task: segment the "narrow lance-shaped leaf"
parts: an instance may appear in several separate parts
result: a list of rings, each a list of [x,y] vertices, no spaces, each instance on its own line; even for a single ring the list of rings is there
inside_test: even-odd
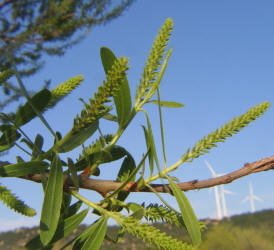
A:
[[[30,174],[35,174],[45,170],[48,168],[48,163],[41,161],[32,161],[28,162],[19,162],[21,163],[7,165],[0,167],[0,177],[17,177],[24,176]]]
[[[98,221],[101,223],[98,223],[96,229],[91,233],[81,249],[82,250],[88,250],[92,249],[95,250],[99,250],[101,246],[105,236],[107,228],[107,222],[108,218],[105,216],[104,216]]]
[[[133,172],[136,167],[135,161],[131,155],[128,155],[124,160],[118,174],[116,181],[126,181],[132,172]],[[118,200],[124,201],[127,197],[129,194],[129,192],[120,192],[117,197]],[[132,179],[132,181],[135,181],[135,175]]]
[[[0,138],[0,145],[9,144],[10,144],[17,140],[20,136],[20,135],[17,131],[17,130],[14,126],[6,124],[2,124],[4,125],[0,125],[0,130],[2,133],[1,137]]]
[[[150,148],[150,156],[154,159],[159,172],[161,171],[160,168],[160,164],[158,158],[154,141],[154,137],[153,134],[149,117],[146,111],[144,109],[145,117],[146,115],[147,125],[147,129],[145,131],[146,142],[147,144]],[[150,164],[151,176],[153,173],[154,167],[153,162],[150,158]]]
[[[86,128],[81,129],[80,131],[74,132],[70,131],[66,136],[56,143],[55,147],[59,153],[63,153],[68,152],[74,149],[82,144],[89,138],[93,135],[98,128],[98,121],[94,121],[91,125]]]
[[[54,157],[51,167],[47,184],[45,192],[45,195],[42,208],[40,224],[40,235],[41,241],[43,245],[47,245],[52,239],[56,231],[60,215],[61,207],[62,203],[63,187],[63,174],[62,169],[61,162],[57,153]]]
[[[75,214],[70,217],[69,217],[60,223],[59,223],[55,234],[53,238],[50,243],[51,244],[67,236],[72,233],[74,229],[76,229],[86,216],[88,212],[88,209],[86,209],[77,214]],[[43,246],[41,242],[40,237],[38,234],[37,236],[31,239],[25,246],[26,249],[31,250],[39,249],[43,248]]]
[[[33,149],[32,156],[32,160],[38,157],[42,152],[43,141],[43,137],[39,134],[38,133],[35,139]]]
[[[108,199],[114,196],[122,190],[129,182],[134,180],[136,176],[137,173],[142,166],[149,153],[150,150],[150,148],[142,158],[138,165],[137,166],[137,167],[133,169],[127,179],[124,181],[122,185],[112,192],[111,195],[110,195],[105,199]]]
[[[94,223],[87,229],[77,238],[72,250],[76,250],[81,249],[81,250],[88,249],[93,249],[91,250],[99,249],[106,233],[107,223],[107,218],[106,216],[102,216],[101,218]]]
[[[147,149],[151,148],[154,146],[152,145],[151,144],[151,138],[147,129],[145,126],[142,126],[144,131],[146,141]],[[150,172],[151,177],[153,175],[154,165],[154,163],[153,150],[150,150],[150,152],[148,156],[149,160]]]
[[[0,138],[0,152],[4,151],[12,147],[14,144],[20,137],[21,136],[17,131],[15,127],[7,124],[5,124],[0,126],[0,130],[2,133],[1,137]]]
[[[182,104],[178,102],[170,101],[160,101],[160,103],[162,107],[171,108],[181,108],[185,106],[185,105]],[[146,103],[151,103],[157,105],[158,105],[158,100],[151,100]]]
[[[77,171],[75,166],[71,158],[68,158],[68,167],[69,171],[71,174],[71,178],[75,187],[78,188],[79,188],[79,182],[77,174]]]
[[[36,112],[33,109],[30,103],[28,102],[23,106],[19,107],[19,108],[16,113],[15,119],[15,123],[17,126],[21,126],[27,123],[37,116]],[[51,95],[50,91],[46,89],[44,89],[34,95],[30,100],[31,102],[35,107],[38,112],[43,112],[50,101]]]
[[[118,92],[114,97],[114,101],[118,118],[118,122],[120,127],[124,125],[127,121],[129,117],[131,110],[131,99],[130,90],[128,82],[127,77],[125,76]],[[103,46],[100,50],[101,58],[104,69],[106,74],[108,73],[116,59],[116,57],[113,52],[109,49]]]
[[[118,120],[116,116],[112,114],[108,113],[106,114],[102,117],[102,118],[109,121],[118,122]]]
[[[67,215],[69,217],[77,213],[81,207],[83,202],[79,200],[79,201],[76,202],[70,206],[68,210]]]
[[[199,245],[201,242],[201,235],[199,223],[197,218],[188,200],[184,194],[179,188],[172,180],[168,175],[167,178],[170,184],[170,187],[176,199],[179,206],[184,223],[191,238],[194,245]]]
[[[77,171],[80,171],[85,169],[85,167],[87,167],[89,163],[91,164],[98,163],[99,161],[100,164],[114,161],[118,160],[129,154],[129,153],[127,150],[120,146],[116,145],[114,145],[106,151],[105,150],[89,154],[88,157],[89,162],[88,163],[86,159],[82,159],[74,164],[77,169]]]

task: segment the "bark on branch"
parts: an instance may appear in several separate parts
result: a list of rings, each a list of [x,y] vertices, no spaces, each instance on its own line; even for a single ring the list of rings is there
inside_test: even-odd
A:
[[[222,184],[226,184],[230,183],[235,180],[251,174],[264,171],[273,170],[274,168],[274,155],[251,163],[246,163],[242,168],[222,176],[199,181],[200,180],[193,180],[191,181],[178,183],[179,188],[184,191],[194,190],[199,189],[207,188]],[[85,189],[93,190],[96,191],[104,196],[108,193],[112,192],[121,186],[124,182],[119,182],[108,180],[100,180],[88,178],[80,175],[79,178],[79,187]],[[134,182],[129,182],[121,191],[134,192],[152,192],[149,187],[144,187],[140,189],[137,188],[137,184]],[[157,184],[149,184],[155,191],[162,193],[170,192],[169,185]],[[32,174],[34,175],[23,176],[19,178],[21,178],[36,182],[41,182],[41,178],[40,174]],[[66,187],[74,187],[72,180],[69,176],[65,176],[64,182]],[[7,161],[6,163],[1,162],[0,166],[3,165],[7,165]]]

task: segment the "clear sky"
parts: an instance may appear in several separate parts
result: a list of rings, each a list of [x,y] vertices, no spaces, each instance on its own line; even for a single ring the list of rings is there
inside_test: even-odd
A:
[[[46,65],[38,74],[24,81],[28,89],[38,90],[45,79],[52,78],[52,88],[73,76],[83,74],[85,79],[81,86],[53,110],[47,112],[45,116],[53,128],[65,134],[71,128],[73,119],[82,109],[82,104],[77,98],[89,99],[105,78],[100,59],[100,46],[107,46],[118,56],[130,57],[130,68],[128,76],[132,96],[134,97],[143,67],[155,36],[167,17],[171,17],[175,24],[170,46],[173,50],[161,87],[161,96],[163,100],[176,101],[186,104],[184,109],[164,109],[164,119],[168,165],[177,161],[187,148],[193,146],[201,138],[235,117],[245,112],[251,107],[265,101],[269,101],[274,104],[274,1],[236,0],[225,1],[209,0],[201,1],[173,0],[169,1],[157,0],[137,0],[123,16],[116,19],[108,25],[94,28],[82,42],[71,49],[61,58],[46,58]],[[204,161],[208,161],[217,173],[227,173],[240,168],[246,163],[273,155],[274,145],[274,110],[272,106],[267,113],[242,131],[192,163],[184,165],[172,174],[182,181],[210,178],[211,175]],[[224,187],[237,194],[226,196],[227,208],[230,215],[238,214],[250,211],[249,203],[240,203],[249,192],[248,182],[252,182],[254,193],[264,201],[255,203],[256,210],[273,209],[274,205],[273,184],[274,171],[247,176]],[[1,180],[1,184],[10,188],[28,204],[37,210],[38,215],[30,220],[7,209],[4,205],[0,205],[0,230],[7,230],[22,226],[38,225],[43,196],[40,185],[10,178]],[[145,124],[144,116],[138,115],[118,143],[129,150],[138,162],[146,149],[141,124]],[[216,217],[214,193],[207,190],[190,191],[186,194],[199,218]],[[49,147],[53,139],[37,118],[29,125],[23,127],[24,131],[33,139],[37,132],[45,137],[45,150]],[[146,106],[151,118],[159,156],[161,153],[159,123],[156,106]],[[115,179],[121,162],[101,166],[102,179]],[[152,194],[131,194],[128,200],[141,203],[159,202]],[[9,154],[0,159],[14,162],[15,156],[22,153],[10,150]],[[115,131],[114,123],[107,123],[101,128],[105,134]],[[97,201],[99,197],[97,193],[84,191],[83,194],[93,201]],[[176,208],[174,198],[167,195],[162,196]],[[68,155],[75,160],[79,152]],[[92,216],[86,222],[92,222]],[[65,160],[67,155],[61,155]]]

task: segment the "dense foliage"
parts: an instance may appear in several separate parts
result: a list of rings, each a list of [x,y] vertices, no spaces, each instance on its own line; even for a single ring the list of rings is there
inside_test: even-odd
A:
[[[105,238],[117,243],[122,240],[126,232],[160,249],[194,249],[201,244],[201,229],[204,223],[199,223],[191,206],[179,184],[179,180],[170,175],[175,170],[186,162],[190,162],[208,152],[220,142],[224,142],[229,137],[238,132],[264,113],[271,104],[264,102],[250,109],[244,114],[230,121],[223,126],[204,137],[191,147],[171,166],[167,166],[162,113],[162,107],[178,108],[184,105],[173,101],[162,101],[160,95],[160,83],[165,72],[172,50],[167,48],[173,27],[172,19],[168,18],[160,30],[152,46],[133,100],[127,77],[127,71],[129,70],[128,59],[124,57],[117,58],[111,50],[105,47],[101,48],[101,59],[106,74],[106,78],[93,96],[87,102],[83,101],[84,106],[80,114],[76,115],[70,131],[63,136],[61,132],[57,132],[50,126],[45,118],[46,111],[56,107],[58,103],[81,83],[82,77],[73,78],[52,90],[43,89],[31,97],[26,92],[16,63],[12,60],[6,59],[11,67],[4,71],[0,72],[0,79],[8,79],[10,70],[14,73],[20,88],[27,100],[24,106],[18,108],[14,118],[4,113],[0,114],[10,123],[1,125],[0,152],[4,152],[16,146],[20,148],[25,154],[24,160],[18,155],[16,163],[1,163],[0,172],[0,177],[15,177],[38,182],[42,184],[44,191],[44,197],[40,221],[40,233],[29,241],[26,245],[27,249],[53,248],[56,242],[69,235],[77,228],[91,210],[99,218],[83,232],[66,244],[73,244],[73,249],[99,249]],[[145,116],[146,125],[142,125],[146,144],[138,160],[122,146],[118,144],[120,138],[138,113]],[[161,132],[163,159],[163,164],[159,162],[150,118],[144,107],[151,104],[156,105],[158,110]],[[35,138],[30,138],[21,127],[28,124],[35,117],[39,118],[52,135],[52,143],[50,147],[45,149],[43,135],[37,134]],[[26,216],[34,216],[35,212],[21,201],[5,187],[1,187],[0,199],[12,209]],[[191,241],[183,241],[171,236],[143,220],[156,222],[163,221],[181,228],[186,228]],[[143,192],[152,192],[166,205],[128,203],[126,200],[130,192]],[[122,159],[120,170],[112,180],[106,181],[97,178],[108,168],[101,168],[101,164],[113,162]],[[162,192],[171,193],[176,199],[180,212],[172,208],[162,197],[151,182],[161,181]],[[96,202],[79,194],[79,188],[86,188],[99,193],[102,197],[102,201]],[[103,133],[99,122],[103,118],[113,123],[117,130],[113,134]],[[109,219],[113,219],[119,227],[119,231],[114,238],[110,238],[107,233],[107,223]],[[76,159],[63,159],[63,153],[67,153],[81,146],[84,152]],[[95,138],[96,133],[100,137],[87,147],[83,144],[91,137]],[[72,196],[79,201],[72,204]],[[83,204],[85,209],[79,210]]]

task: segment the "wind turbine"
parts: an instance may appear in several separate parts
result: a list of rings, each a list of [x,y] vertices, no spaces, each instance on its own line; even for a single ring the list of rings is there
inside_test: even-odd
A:
[[[250,201],[251,211],[252,214],[255,210],[254,200],[260,201],[264,201],[262,199],[258,197],[253,194],[253,190],[251,182],[249,184],[249,195],[245,197],[242,201],[242,203],[246,202],[248,200]]]
[[[228,217],[227,206],[226,208],[225,194],[234,194],[232,195],[237,194],[233,192],[226,189],[224,189],[224,185],[221,185],[220,188],[221,192],[220,190],[221,200],[222,198],[223,215],[224,217]]]
[[[224,217],[228,217],[228,215],[225,198],[225,194],[235,194],[235,193],[228,190],[224,189],[224,185],[220,185],[220,192],[219,194],[219,190],[217,186],[214,186],[215,197],[216,201],[217,213],[217,217],[218,219],[222,219]],[[224,174],[216,174],[212,167],[208,162],[209,161],[205,161],[206,164],[211,172],[213,177],[215,177],[213,178],[221,176]],[[222,213],[221,209],[220,198],[222,203],[223,213]]]
[[[217,219],[220,220],[221,220],[223,216],[222,215],[220,200],[219,192],[218,190],[218,186],[214,186],[213,189],[214,187],[215,198],[216,202],[217,214]],[[208,162],[208,161],[205,160],[205,162],[211,173],[214,178],[219,176],[215,173],[215,172],[211,166]]]

